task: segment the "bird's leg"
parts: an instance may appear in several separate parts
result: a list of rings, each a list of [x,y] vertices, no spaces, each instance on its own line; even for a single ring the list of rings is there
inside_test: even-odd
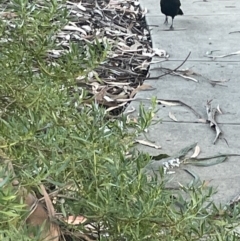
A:
[[[174,17],[173,19],[172,17],[172,23],[170,27],[171,31],[172,30],[174,29],[173,24]]]
[[[168,19],[167,15],[166,15],[164,23],[166,25],[168,25]]]

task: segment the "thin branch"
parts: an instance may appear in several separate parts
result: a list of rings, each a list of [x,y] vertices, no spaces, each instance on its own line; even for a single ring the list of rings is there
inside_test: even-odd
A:
[[[229,34],[238,33],[240,33],[240,31],[231,31],[233,32],[229,32]]]
[[[180,100],[176,100],[162,99],[158,99],[157,101],[161,103],[161,101],[165,101],[170,102],[178,103],[184,106],[185,106],[191,110],[197,117],[197,118],[202,119],[202,116],[195,110],[190,106],[182,101]]]
[[[164,76],[172,73],[177,71],[179,68],[183,66],[190,56],[191,54],[191,50],[185,59],[179,66],[172,70],[168,71],[168,72],[161,75],[155,77],[151,77],[147,78],[148,80],[151,79],[158,79]]]

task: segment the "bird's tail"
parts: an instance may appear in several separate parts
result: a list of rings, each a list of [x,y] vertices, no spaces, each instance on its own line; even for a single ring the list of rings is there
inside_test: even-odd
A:
[[[184,15],[183,11],[179,8],[178,15]]]

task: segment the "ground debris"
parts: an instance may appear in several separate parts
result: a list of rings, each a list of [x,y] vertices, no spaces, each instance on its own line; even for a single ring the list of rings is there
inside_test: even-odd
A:
[[[79,41],[87,43],[94,43],[97,39],[102,45],[110,44],[111,47],[106,60],[95,69],[95,74],[90,75],[87,81],[80,78],[77,82],[86,83],[85,87],[97,102],[107,108],[107,110],[116,113],[122,111],[128,102],[124,104],[117,99],[127,99],[132,98],[136,88],[143,83],[148,71],[152,56],[157,55],[155,51],[151,47],[150,35],[145,22],[145,16],[146,10],[140,8],[138,1],[133,0],[129,1],[100,1],[85,1],[78,3],[71,1],[67,1],[67,7],[73,20],[59,33],[58,37],[59,43],[67,45],[71,41]]]

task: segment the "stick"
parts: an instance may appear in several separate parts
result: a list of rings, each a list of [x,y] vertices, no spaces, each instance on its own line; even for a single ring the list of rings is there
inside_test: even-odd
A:
[[[159,79],[159,78],[172,73],[177,71],[180,67],[182,67],[187,60],[191,54],[191,50],[185,59],[179,66],[174,69],[169,71],[169,72],[163,74],[155,77],[150,77],[146,79]]]

